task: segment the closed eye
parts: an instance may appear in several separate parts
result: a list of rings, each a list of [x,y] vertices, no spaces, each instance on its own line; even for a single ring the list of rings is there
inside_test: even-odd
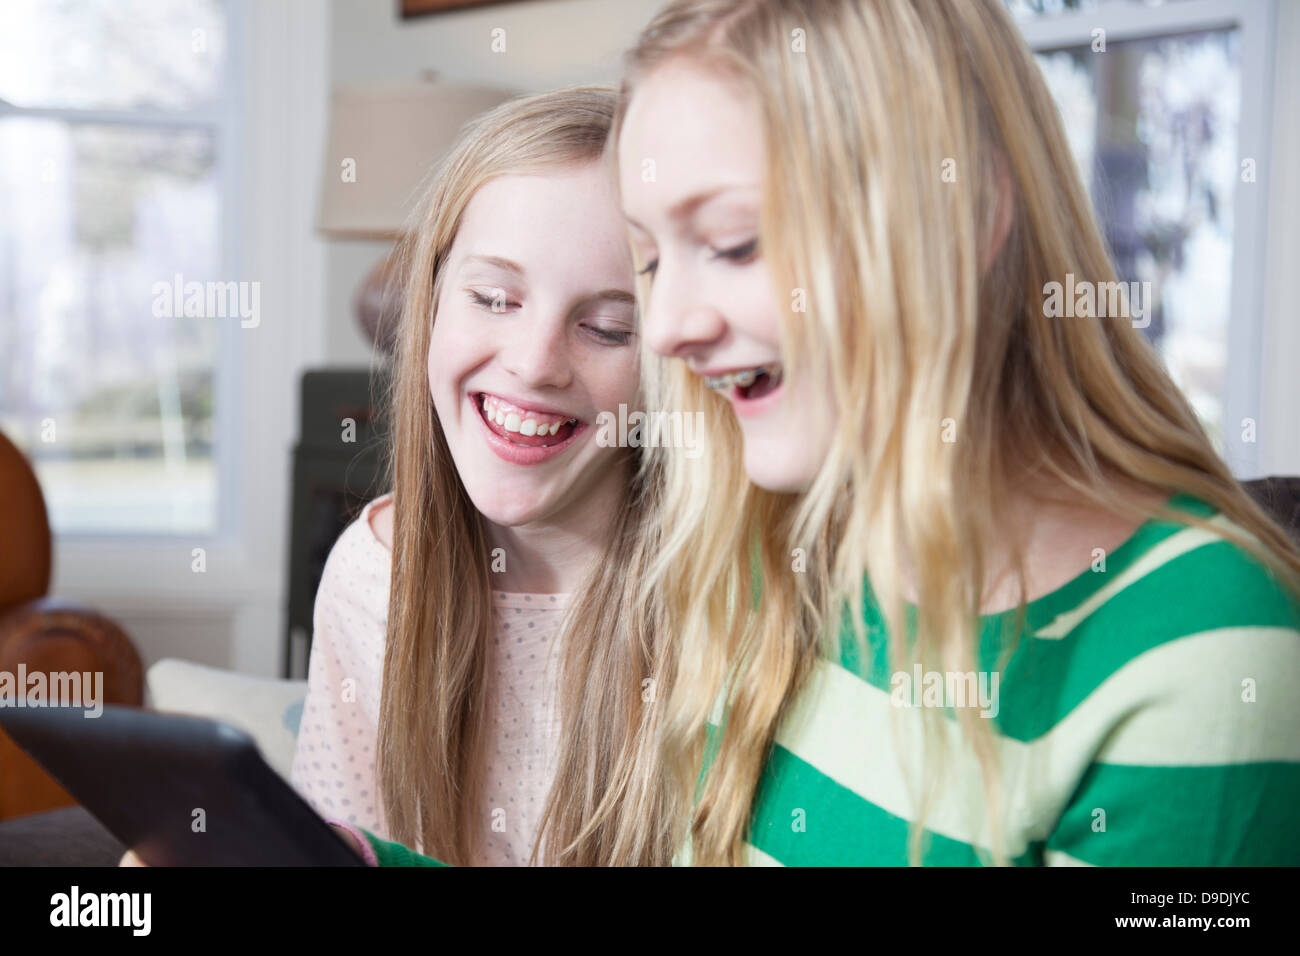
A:
[[[747,242],[724,250],[718,250],[714,252],[714,258],[723,258],[740,264],[751,260],[757,251],[758,243],[757,237]]]
[[[713,250],[713,259],[723,259],[740,264],[746,264],[754,258],[758,249],[758,237],[739,245],[723,250]],[[658,260],[651,260],[645,267],[638,271],[638,275],[648,275],[653,276],[657,269]]]
[[[477,305],[497,313],[502,313],[511,308],[519,308],[519,303],[511,302],[502,294],[495,297],[487,297],[472,289],[467,289],[468,297]]]
[[[583,325],[596,339],[605,344],[612,345],[625,345],[629,343],[633,334],[630,330],[607,329],[590,325]]]

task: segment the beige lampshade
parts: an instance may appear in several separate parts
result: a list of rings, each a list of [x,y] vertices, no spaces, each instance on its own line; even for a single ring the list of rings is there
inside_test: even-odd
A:
[[[317,229],[331,238],[364,239],[396,239],[402,234],[429,172],[448,150],[464,122],[516,95],[506,89],[445,83],[430,75],[418,80],[338,90],[333,94],[326,156],[323,169]]]

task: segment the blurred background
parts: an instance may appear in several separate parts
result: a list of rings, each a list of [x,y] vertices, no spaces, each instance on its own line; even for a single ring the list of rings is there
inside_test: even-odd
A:
[[[334,535],[375,488],[377,419],[368,394],[384,372],[384,263],[420,176],[463,117],[511,93],[618,79],[619,55],[658,8],[659,0],[528,0],[488,3],[429,0],[6,0],[0,7],[0,428],[32,466],[48,513],[53,560],[49,592],[92,605],[127,632],[146,665],[170,656],[256,675],[303,675],[315,581]],[[1005,0],[1042,65],[1123,279],[1150,282],[1155,299],[1148,334],[1239,477],[1300,473],[1299,327],[1290,280],[1300,266],[1300,68],[1300,3],[1295,0]],[[188,315],[189,282],[202,284],[205,307]],[[361,437],[339,438],[339,421],[352,417]],[[428,115],[429,142],[409,134]]]

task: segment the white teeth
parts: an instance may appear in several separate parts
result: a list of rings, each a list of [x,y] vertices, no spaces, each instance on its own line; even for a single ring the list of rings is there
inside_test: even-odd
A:
[[[484,416],[489,422],[493,422],[509,431],[518,433],[525,436],[541,436],[556,435],[565,424],[577,424],[578,419],[572,418],[558,422],[539,422],[533,418],[526,418],[517,412],[512,412],[502,408],[500,403],[492,396],[482,393],[481,404]]]
[[[747,387],[753,384],[757,373],[753,370],[746,370],[735,374],[735,383],[741,387]]]

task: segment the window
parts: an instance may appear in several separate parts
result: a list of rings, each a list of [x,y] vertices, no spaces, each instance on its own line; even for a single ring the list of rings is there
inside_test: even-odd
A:
[[[229,13],[221,0],[6,0],[0,10],[0,220],[0,428],[27,454],[37,472],[56,532],[63,534],[206,534],[218,530],[217,401],[218,363],[227,321],[175,310],[162,291],[195,281],[217,286],[229,262],[229,183],[233,98],[225,54]]]
[[[1003,0],[1020,23],[1062,113],[1073,152],[1091,196],[1121,280],[1150,284],[1149,324],[1143,329],[1236,473],[1252,472],[1255,458],[1251,422],[1258,415],[1262,269],[1264,172],[1260,167],[1268,152],[1266,124],[1270,72],[1265,37],[1273,9],[1267,0],[1172,0],[1164,4],[1129,0]]]

